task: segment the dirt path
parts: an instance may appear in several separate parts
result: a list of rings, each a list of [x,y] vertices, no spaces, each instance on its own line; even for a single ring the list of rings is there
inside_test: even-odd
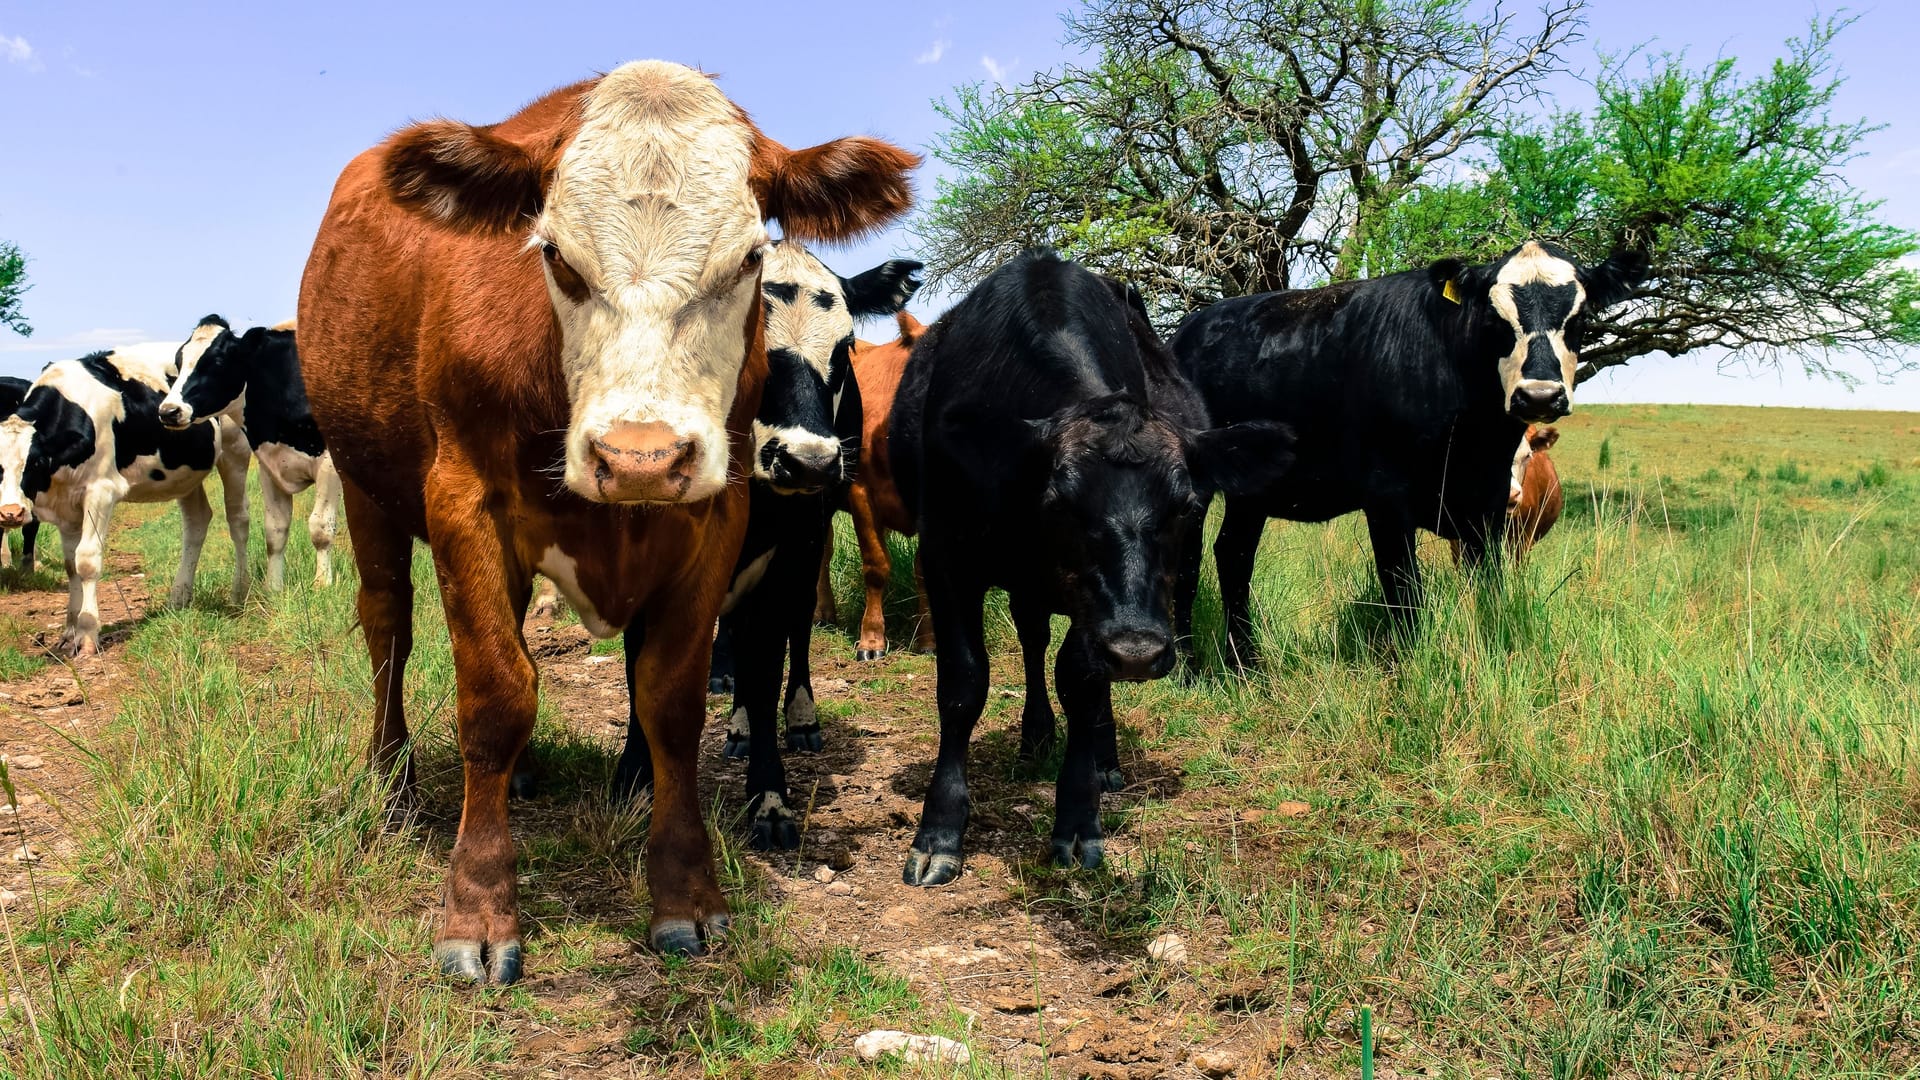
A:
[[[44,888],[62,876],[74,847],[74,824],[90,815],[96,804],[86,758],[98,733],[112,717],[125,676],[118,658],[121,645],[146,613],[148,589],[136,553],[109,550],[107,572],[98,593],[103,629],[101,654],[72,662],[56,656],[67,600],[65,587],[32,589],[17,579],[11,590],[0,594],[0,620],[13,631],[12,645],[25,655],[47,661],[26,678],[0,685],[0,754],[4,754],[18,805],[0,799],[0,903],[10,914],[21,909],[34,887]],[[40,583],[60,576],[42,566]]]
[[[793,912],[792,931],[817,945],[844,945],[908,980],[929,1007],[950,1006],[969,1018],[973,1048],[1020,1073],[1111,1078],[1203,1075],[1190,1064],[1196,1052],[1227,1052],[1244,1076],[1266,1072],[1282,1049],[1275,1013],[1247,1013],[1269,988],[1204,984],[1185,973],[1208,959],[1205,942],[1186,937],[1187,964],[1158,964],[1139,946],[1129,953],[1108,949],[1088,927],[1099,923],[1098,905],[1022,899],[1017,865],[1043,858],[1054,785],[1009,778],[1022,687],[1017,656],[994,658],[994,704],[975,734],[973,809],[965,873],[952,885],[928,891],[903,885],[899,872],[917,823],[937,741],[931,658],[896,653],[878,662],[859,663],[844,635],[823,629],[813,638],[813,677],[827,743],[822,753],[787,755],[789,783],[796,805],[811,808],[801,851],[748,855]],[[627,710],[618,656],[593,656],[583,629],[529,622],[546,690],[575,728],[617,749]],[[725,758],[721,750],[729,698],[711,697],[702,755],[703,805],[720,796],[735,810],[742,803],[746,763]],[[1178,765],[1122,750],[1129,790],[1106,798],[1106,810],[1177,794]],[[573,1067],[608,1066],[627,1059],[616,1047],[575,1029],[570,1035]],[[1125,827],[1109,838],[1108,858],[1126,858],[1140,841]],[[1226,820],[1238,815],[1228,808],[1195,809]],[[600,1038],[613,1040],[625,1031],[609,1028]]]

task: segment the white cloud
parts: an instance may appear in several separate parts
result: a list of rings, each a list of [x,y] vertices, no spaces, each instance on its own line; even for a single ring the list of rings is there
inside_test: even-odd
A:
[[[0,56],[10,63],[18,64],[37,71],[43,66],[36,57],[32,45],[23,37],[0,34]]]
[[[991,56],[983,55],[980,60],[981,65],[985,68],[990,78],[995,82],[1002,85],[1006,85],[1006,67]]]
[[[940,39],[933,42],[929,48],[914,59],[917,64],[931,64],[939,62],[952,42],[946,39]]]
[[[0,341],[0,353],[55,352],[65,355],[78,356],[95,350],[120,347],[145,341],[150,335],[144,329],[130,328],[97,328],[75,332],[54,338],[19,338],[9,334]]]

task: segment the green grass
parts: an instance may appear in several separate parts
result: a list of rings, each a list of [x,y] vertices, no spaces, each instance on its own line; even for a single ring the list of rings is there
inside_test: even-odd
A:
[[[1360,520],[1270,527],[1255,580],[1264,669],[1241,678],[1218,668],[1117,693],[1125,748],[1169,772],[1150,796],[1109,799],[1112,859],[1103,870],[1065,875],[1019,859],[1007,884],[1018,904],[1066,912],[1093,943],[1130,954],[1169,928],[1207,946],[1189,977],[1208,987],[1259,985],[1239,1014],[1202,1010],[1180,1019],[1199,1038],[1249,1014],[1286,1036],[1285,1074],[1360,1075],[1362,1006],[1385,1065],[1455,1077],[1915,1076],[1920,1003],[1920,415],[1665,407],[1583,408],[1554,451],[1569,498],[1563,522],[1501,588],[1465,580],[1426,537],[1431,612],[1417,640],[1384,640]],[[510,1063],[533,1030],[614,1028],[635,1069],[752,1077],[777,1068],[865,1072],[847,1059],[851,1034],[879,1025],[964,1036],[967,1026],[871,956],[819,940],[719,828],[721,871],[738,916],[735,944],[715,960],[630,962],[648,915],[638,871],[646,820],[600,805],[607,757],[546,715],[535,737],[560,795],[522,816],[522,886],[536,986],[464,993],[429,976],[425,957],[457,802],[451,664],[425,558],[409,695],[432,818],[411,832],[386,832],[360,756],[369,696],[350,589],[292,591],[227,611],[224,534],[215,529],[193,610],[152,615],[122,647],[138,678],[95,768],[100,800],[67,883],[48,883],[13,910],[0,974],[35,1007],[31,1026],[18,997],[0,1024],[0,1076],[487,1075]],[[178,529],[172,512],[136,515],[118,540],[143,552],[153,588],[167,579]],[[911,544],[900,543],[888,609],[896,647],[909,640]],[[857,620],[858,560],[844,531],[833,564],[844,620]],[[1115,998],[1116,1011],[1152,1011],[1171,991],[1157,974]],[[1210,568],[1197,615],[1211,656],[1220,621]],[[982,739],[996,739],[1019,703],[994,697]],[[1014,643],[1001,606],[989,623],[1000,655]],[[296,539],[288,580],[307,580],[311,553]]]

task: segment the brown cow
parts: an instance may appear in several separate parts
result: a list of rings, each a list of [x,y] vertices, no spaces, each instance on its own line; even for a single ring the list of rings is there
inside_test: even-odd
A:
[[[865,598],[856,655],[859,660],[876,660],[885,655],[887,644],[884,616],[884,596],[892,568],[884,539],[887,532],[913,536],[915,525],[895,488],[888,457],[889,418],[895,393],[913,345],[926,328],[910,312],[897,312],[898,338],[882,345],[856,340],[851,357],[863,405],[862,454],[858,475],[847,494],[846,507],[853,522],[860,550]],[[837,622],[835,602],[829,580],[830,552],[823,562],[815,615],[822,622]],[[914,648],[921,652],[933,652],[933,634],[923,588],[917,588],[918,604]]]
[[[908,209],[914,154],[870,138],[846,138],[794,153],[763,135],[705,74],[650,60],[553,92],[500,124],[478,127],[446,120],[411,125],[352,161],[339,179],[303,279],[297,320],[312,409],[337,457],[361,581],[359,613],[375,671],[372,767],[396,771],[402,800],[411,786],[401,686],[412,643],[410,562],[414,537],[430,543],[453,651],[465,796],[434,955],[442,971],[479,981],[516,979],[522,955],[507,804],[511,776],[534,723],[538,680],[520,628],[535,571],[556,581],[587,629],[606,637],[625,626],[631,724],[642,735],[620,769],[654,786],[647,874],[654,902],[650,939],[661,950],[696,954],[729,923],[695,789],[710,636],[747,519],[746,448],[766,369],[758,286],[768,218],[779,218],[787,235],[838,240],[876,228]]]
[[[1564,500],[1556,469],[1545,451],[1557,442],[1559,435],[1557,428],[1529,425],[1513,457],[1507,511],[1506,536],[1508,549],[1516,559],[1524,556],[1538,540],[1544,537],[1561,516]],[[1457,540],[1449,542],[1456,566],[1460,563],[1460,547]]]

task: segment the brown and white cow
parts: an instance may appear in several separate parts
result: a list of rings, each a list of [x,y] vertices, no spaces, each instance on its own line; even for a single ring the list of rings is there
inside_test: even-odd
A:
[[[401,685],[412,642],[410,556],[416,536],[431,546],[454,654],[465,797],[434,954],[440,970],[477,981],[516,979],[522,950],[507,802],[511,773],[533,726],[538,682],[520,626],[536,571],[554,580],[588,629],[604,637],[625,628],[632,723],[647,747],[654,798],[646,867],[654,904],[650,940],[664,952],[698,953],[729,924],[697,798],[696,775],[711,634],[747,519],[746,452],[766,370],[758,275],[773,217],[789,236],[834,240],[873,230],[908,209],[914,155],[876,139],[853,137],[794,152],[765,136],[704,74],[675,64],[645,60],[551,93],[501,123],[481,127],[445,120],[410,125],[351,162],[338,181],[302,282],[298,318],[308,395],[341,474],[361,586],[359,612],[375,672],[374,768],[398,771],[402,793],[411,786]]]
[[[1530,424],[1512,459],[1505,534],[1508,549],[1516,559],[1524,556],[1557,522],[1563,510],[1564,498],[1555,466],[1545,452],[1557,442],[1560,433],[1556,428]],[[1456,566],[1461,562],[1461,546],[1457,539],[1449,542]]]
[[[858,541],[863,572],[864,603],[856,654],[858,660],[880,660],[887,648],[883,601],[892,568],[884,537],[888,532],[912,536],[916,528],[895,486],[887,448],[893,400],[909,355],[925,328],[910,312],[897,312],[898,338],[882,345],[857,340],[850,356],[861,394],[863,411],[862,456],[859,472],[845,499]],[[835,602],[829,579],[830,558],[824,560],[816,600],[816,619],[829,623],[837,621]],[[920,652],[933,652],[934,640],[923,588],[916,588],[918,608],[914,648]]]

